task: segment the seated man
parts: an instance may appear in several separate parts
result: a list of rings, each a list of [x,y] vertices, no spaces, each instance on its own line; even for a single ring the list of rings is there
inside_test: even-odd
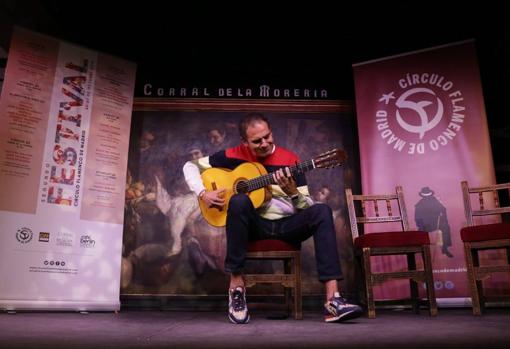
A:
[[[187,162],[183,169],[186,181],[189,186],[208,207],[227,205],[224,198],[225,188],[207,192],[199,174],[207,168],[216,167],[233,169],[244,162],[257,162],[262,164],[272,176],[276,185],[271,185],[272,199],[256,210],[247,194],[236,194],[231,197],[228,206],[226,224],[227,246],[225,265],[225,271],[230,273],[229,302],[229,320],[237,324],[247,323],[250,319],[246,303],[243,272],[248,241],[260,239],[278,239],[297,245],[313,235],[319,280],[324,283],[326,292],[325,315],[325,322],[338,322],[361,316],[362,310],[358,305],[350,304],[340,296],[338,282],[342,277],[333,219],[331,210],[327,205],[320,203],[314,204],[309,194],[304,175],[299,173],[294,179],[288,167],[296,164],[298,157],[293,153],[274,144],[273,136],[268,119],[259,113],[251,113],[241,120],[239,127],[241,142],[239,146],[220,151],[210,156]]]

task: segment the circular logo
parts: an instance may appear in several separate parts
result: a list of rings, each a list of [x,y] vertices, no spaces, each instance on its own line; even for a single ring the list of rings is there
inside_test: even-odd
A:
[[[455,284],[451,281],[445,281],[445,283],[444,284],[446,289],[451,290],[455,288]]]
[[[65,261],[56,261],[50,260],[52,261],[46,260],[44,260],[43,263],[46,266],[50,265],[51,266],[62,266],[62,267],[66,265]]]
[[[437,151],[450,144],[461,130],[464,122],[466,108],[462,92],[456,88],[455,84],[447,78],[436,73],[421,72],[407,74],[398,80],[394,90],[386,91],[379,97],[379,103],[375,116],[376,129],[383,141],[395,151],[412,155],[420,155]]]
[[[434,285],[435,290],[441,290],[443,287],[443,282],[441,281],[436,281],[435,280]]]
[[[20,243],[25,244],[31,241],[33,237],[33,232],[28,228],[25,227],[18,229],[16,233],[16,238]]]

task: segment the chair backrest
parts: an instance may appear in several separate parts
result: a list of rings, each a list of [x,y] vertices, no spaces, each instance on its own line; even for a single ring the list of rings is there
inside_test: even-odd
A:
[[[466,181],[462,181],[461,186],[463,194],[463,198],[466,218],[468,227],[475,225],[474,217],[481,216],[501,215],[505,213],[510,213],[510,203],[508,199],[510,198],[510,183],[505,183],[479,187],[469,187],[468,182]],[[477,209],[473,209],[471,201],[471,194],[478,194],[478,205]],[[506,191],[507,201],[503,201],[504,205],[502,207],[502,194]]]
[[[400,222],[402,231],[410,231],[402,186],[398,185],[395,189],[395,193],[388,194],[354,195],[349,187],[345,189],[346,197],[353,241],[360,235],[358,225],[361,224],[386,223],[391,223]]]

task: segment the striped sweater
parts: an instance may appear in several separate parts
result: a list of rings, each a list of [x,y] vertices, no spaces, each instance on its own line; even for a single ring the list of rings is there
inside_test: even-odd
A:
[[[241,144],[236,147],[227,149],[202,158],[197,160],[188,161],[183,168],[185,180],[192,191],[198,194],[205,189],[201,179],[200,174],[205,170],[212,167],[219,167],[232,170],[244,162],[258,162],[262,164],[269,174],[281,168],[294,165],[299,162],[299,158],[291,151],[276,146],[272,154],[262,160],[258,159],[251,153],[249,148]],[[282,190],[278,185],[271,185],[272,196],[271,200],[258,209],[259,214],[264,218],[272,220],[278,219],[295,214],[297,210],[306,208],[314,204],[310,196],[304,174],[299,174],[295,177],[299,194],[297,199],[291,200]]]

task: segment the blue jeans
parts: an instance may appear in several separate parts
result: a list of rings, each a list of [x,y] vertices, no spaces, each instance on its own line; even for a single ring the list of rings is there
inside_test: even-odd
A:
[[[342,279],[342,275],[336,241],[336,237],[331,208],[325,204],[318,203],[291,216],[276,220],[268,220],[259,216],[248,196],[244,194],[237,194],[231,197],[227,214],[226,232],[227,236],[227,250],[225,262],[225,271],[234,274],[242,274],[244,270],[245,257],[249,240],[278,239],[298,246],[313,235],[314,241],[316,262],[319,281],[338,280]]]

